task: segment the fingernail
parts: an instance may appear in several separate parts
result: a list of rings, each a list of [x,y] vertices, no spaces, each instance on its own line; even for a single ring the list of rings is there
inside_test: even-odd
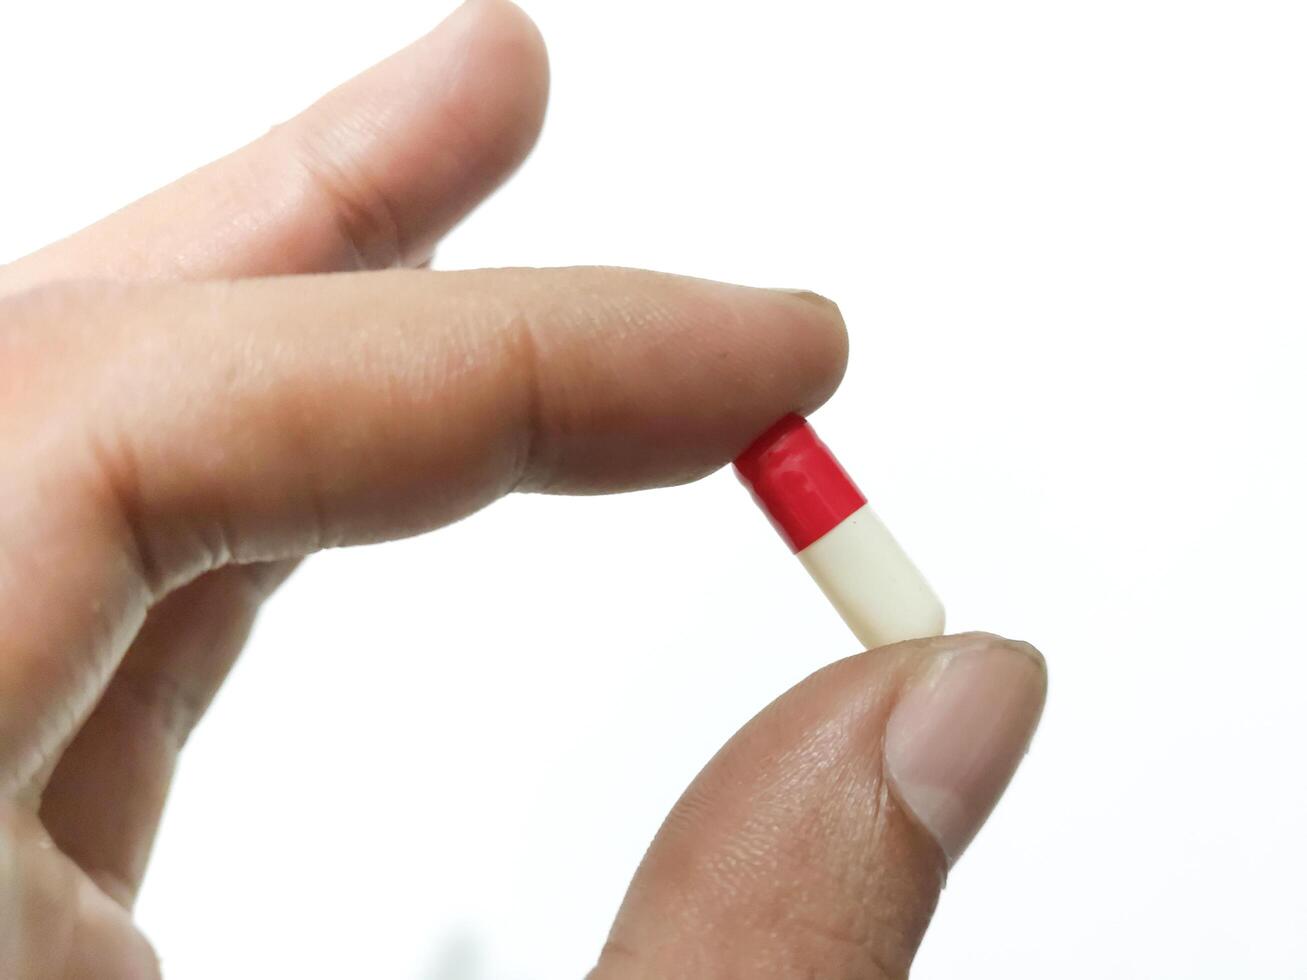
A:
[[[886,732],[885,765],[898,799],[938,843],[950,865],[956,862],[988,817],[1025,754],[1038,723],[1045,699],[1046,672],[1042,656],[1030,645],[983,634],[970,634],[942,639],[935,657],[902,694],[892,713]]]
[[[821,294],[810,290],[800,289],[780,288],[772,291],[799,299],[830,312],[841,314],[836,302]]]

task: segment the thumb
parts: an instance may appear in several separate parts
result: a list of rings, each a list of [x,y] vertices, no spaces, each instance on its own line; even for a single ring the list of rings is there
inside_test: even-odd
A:
[[[781,697],[741,730],[697,778],[670,814],[637,873],[596,968],[593,979],[673,976],[736,977],[905,978],[948,871],[986,819],[1026,751],[1042,710],[1047,682],[1043,659],[1032,647],[983,633],[907,642],[853,657],[821,670]]]

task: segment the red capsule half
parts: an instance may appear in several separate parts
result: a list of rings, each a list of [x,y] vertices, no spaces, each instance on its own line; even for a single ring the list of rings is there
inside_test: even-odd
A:
[[[822,537],[867,503],[866,498],[806,421],[797,415],[788,415],[767,430],[735,460],[736,472],[782,536],[797,553]]]

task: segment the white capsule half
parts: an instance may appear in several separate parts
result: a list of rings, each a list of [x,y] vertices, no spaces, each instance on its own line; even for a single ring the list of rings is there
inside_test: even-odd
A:
[[[858,639],[868,648],[943,633],[945,611],[937,596],[827,447],[800,416],[787,416],[762,435],[736,459],[736,472]]]
[[[871,507],[865,504],[812,544],[797,553],[798,558],[860,642],[869,648],[906,640],[943,634],[945,623],[944,607],[927,581]]]

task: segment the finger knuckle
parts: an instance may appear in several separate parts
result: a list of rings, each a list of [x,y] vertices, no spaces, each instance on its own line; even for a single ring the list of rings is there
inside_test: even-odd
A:
[[[2,417],[13,424],[64,422],[70,409],[81,410],[96,399],[91,376],[106,367],[118,324],[122,323],[131,288],[123,284],[91,280],[72,280],[47,283],[0,299],[0,400],[6,409]]]
[[[331,150],[305,138],[299,142],[296,156],[312,190],[323,198],[351,263],[358,269],[385,268],[401,264],[408,250],[397,209],[375,180],[358,167],[342,164]]]
[[[110,284],[91,281],[63,281],[45,284],[0,299],[0,434],[27,433],[32,425],[45,426],[62,416],[61,408],[73,401],[73,395],[81,389],[88,337],[97,319],[102,319],[117,290]]]
[[[133,369],[142,356],[142,343],[148,343],[147,300],[156,295],[150,287],[95,280],[71,280],[44,284],[0,302],[0,443],[7,458],[21,466],[27,477],[19,491],[32,507],[51,507],[40,487],[54,485],[62,487],[60,499],[70,514],[106,516],[121,515],[128,526],[134,526],[129,441],[123,437],[124,424],[119,406],[132,400],[121,395],[131,390]]]

